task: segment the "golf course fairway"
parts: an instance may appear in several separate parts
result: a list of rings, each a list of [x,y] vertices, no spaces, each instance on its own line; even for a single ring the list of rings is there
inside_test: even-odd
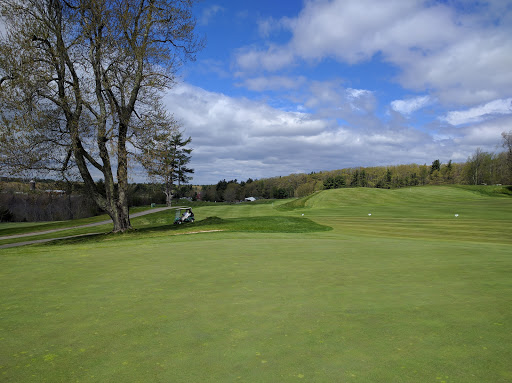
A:
[[[512,197],[497,187],[470,188],[441,186],[386,190],[361,188],[326,190],[301,199],[265,203],[195,207],[196,224],[174,226],[168,211],[137,218],[131,223],[140,230],[122,235],[103,235],[53,243],[0,250],[0,382],[418,382],[503,383],[512,381]]]

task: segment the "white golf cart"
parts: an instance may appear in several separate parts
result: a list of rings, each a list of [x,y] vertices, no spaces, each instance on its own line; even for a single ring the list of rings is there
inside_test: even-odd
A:
[[[174,224],[193,223],[195,219],[191,207],[176,207],[175,210],[175,217]]]

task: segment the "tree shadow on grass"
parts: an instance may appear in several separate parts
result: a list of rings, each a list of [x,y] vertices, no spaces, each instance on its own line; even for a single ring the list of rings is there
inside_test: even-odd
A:
[[[71,244],[99,242],[121,239],[133,239],[166,234],[170,236],[180,234],[211,231],[269,233],[296,233],[319,232],[332,230],[332,227],[319,224],[307,218],[302,217],[270,216],[223,219],[215,216],[191,223],[187,223],[179,225],[171,224],[151,225],[147,227],[141,227],[122,233],[113,233],[93,234],[86,236],[74,238],[62,239],[54,242],[50,242],[40,245]]]

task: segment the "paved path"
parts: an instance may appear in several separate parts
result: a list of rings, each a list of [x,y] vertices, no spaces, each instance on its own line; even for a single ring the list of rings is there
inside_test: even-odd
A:
[[[21,234],[0,237],[0,241],[1,240],[41,235],[62,231],[67,230],[81,228],[98,226],[112,223],[111,219],[103,221],[78,226],[55,229],[48,230],[29,233]],[[0,249],[5,248],[21,246],[31,244],[42,243],[56,240],[74,238],[84,236],[95,235],[100,233],[89,233],[87,234],[75,235],[71,236],[47,239],[24,241],[26,242],[18,242],[4,245],[0,245]],[[170,207],[154,208],[136,213],[130,214],[130,218],[133,218],[166,210],[174,209],[180,206],[174,206]]]

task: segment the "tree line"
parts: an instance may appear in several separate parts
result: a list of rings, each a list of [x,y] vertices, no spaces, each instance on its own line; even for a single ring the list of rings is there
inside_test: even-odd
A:
[[[200,198],[205,201],[232,202],[239,201],[249,197],[269,199],[280,199],[306,196],[316,191],[349,187],[396,188],[425,185],[465,184],[472,185],[512,184],[512,149],[511,143],[512,132],[503,135],[506,151],[498,153],[485,152],[479,149],[463,163],[455,163],[450,160],[443,164],[438,158],[429,165],[410,164],[406,165],[366,167],[347,168],[329,171],[313,172],[306,174],[299,174],[254,180],[250,178],[246,181],[230,180],[221,180],[215,185],[204,185],[201,189]]]
[[[508,185],[512,184],[512,147],[505,145],[505,139],[512,137],[504,134],[504,145],[507,150],[500,153],[490,153],[477,149],[465,163],[442,162],[436,159],[429,165],[410,164],[405,165],[347,168],[329,171],[315,172],[254,180],[250,178],[245,181],[223,179],[216,184],[199,186],[188,184],[175,185],[172,192],[174,199],[187,198],[193,201],[197,200],[235,203],[249,197],[265,199],[280,199],[305,196],[320,190],[354,187],[396,188],[426,185],[465,184],[499,184]],[[83,182],[46,179],[37,179],[32,191],[29,181],[25,179],[0,177],[0,221],[31,221],[75,219],[103,213],[90,197]],[[147,206],[153,203],[164,204],[169,202],[165,182],[132,183],[127,186],[127,200],[130,206]],[[106,194],[105,180],[101,179],[95,182],[99,193]]]

